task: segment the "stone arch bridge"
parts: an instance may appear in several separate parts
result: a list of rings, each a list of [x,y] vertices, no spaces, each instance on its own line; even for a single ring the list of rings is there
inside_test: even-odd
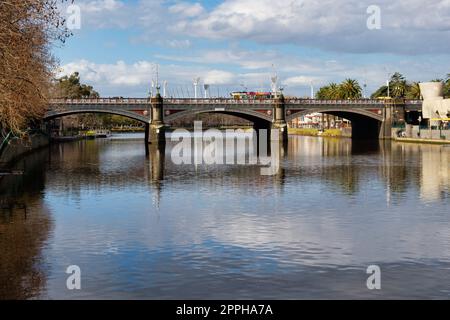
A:
[[[166,122],[190,115],[204,113],[217,113],[237,116],[253,122],[255,129],[280,129],[280,138],[287,141],[287,122],[301,116],[313,113],[323,113],[337,116],[352,121],[353,138],[390,138],[393,120],[396,116],[405,119],[405,112],[422,110],[422,101],[414,100],[391,101],[366,99],[354,100],[338,100],[290,99],[285,98],[258,100],[239,100],[223,98],[197,99],[163,99],[160,95],[151,99],[137,98],[62,99],[52,100],[44,119],[48,120],[74,114],[87,113],[103,113],[119,115],[146,123],[146,138],[150,143],[165,142],[165,134]]]

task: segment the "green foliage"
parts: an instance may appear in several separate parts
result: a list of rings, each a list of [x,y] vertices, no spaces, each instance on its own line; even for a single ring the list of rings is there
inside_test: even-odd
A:
[[[390,96],[394,98],[405,98],[409,89],[409,85],[403,75],[397,72],[391,77],[390,84]]]
[[[289,128],[289,133],[292,134],[307,136],[317,136],[319,135],[319,131],[318,129],[310,128]]]
[[[57,80],[55,91],[56,98],[68,98],[72,99],[91,98],[98,98],[99,96],[98,92],[95,91],[92,86],[87,85],[81,83],[79,74],[80,73],[76,72],[69,76],[65,76]]]
[[[447,73],[444,89],[444,96],[448,98],[450,98],[450,72],[448,75]]]
[[[387,97],[388,95],[388,87],[385,85],[381,87],[375,92],[371,95],[371,98],[374,99],[382,97]]]
[[[396,72],[391,78],[389,82],[390,92],[389,96],[393,98],[421,99],[420,87],[418,82],[408,82],[402,74]],[[438,79],[431,80],[431,82],[444,82],[444,96],[449,97],[450,95],[450,74],[447,73],[446,80]],[[371,97],[373,98],[388,97],[388,87],[385,85],[380,87],[377,91],[373,93]]]
[[[406,94],[406,98],[408,99],[417,100],[421,99],[421,93],[420,89],[419,82],[412,82],[409,86]]]
[[[351,79],[346,79],[342,84],[341,82],[340,88],[339,90],[343,99],[360,99],[362,96],[362,90],[357,80]]]
[[[103,126],[109,128],[125,126],[128,126],[137,127],[141,125],[138,121],[132,119],[117,115],[104,115],[103,120]]]
[[[99,98],[99,93],[94,90],[92,86],[81,83],[79,72],[75,72],[69,76],[65,76],[57,80],[54,90],[54,96],[58,98],[80,99],[85,98]],[[136,127],[141,126],[139,122],[122,116],[105,114],[85,114],[81,115],[73,116],[72,122],[78,125],[82,124],[88,128],[109,128],[125,126],[132,126]]]
[[[357,80],[351,79],[347,79],[340,84],[332,83],[328,85],[319,89],[317,93],[317,98],[320,99],[332,100],[345,99],[358,99],[362,97],[362,90]]]

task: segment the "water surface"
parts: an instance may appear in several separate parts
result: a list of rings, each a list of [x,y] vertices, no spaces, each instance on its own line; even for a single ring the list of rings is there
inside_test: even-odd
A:
[[[309,137],[291,137],[288,146],[278,152],[282,167],[275,176],[261,176],[259,166],[189,165],[174,165],[171,160],[171,143],[163,151],[152,147],[147,157],[141,135],[122,135],[111,139],[60,144],[36,152],[16,164],[27,173],[21,177],[7,177],[0,180],[0,298],[30,299],[198,299],[411,298],[450,298],[450,223],[449,196],[450,148],[444,146],[405,144],[386,142],[353,142],[347,139],[324,139]],[[82,291],[69,291],[66,287],[66,267],[77,264],[82,270]],[[379,265],[382,271],[382,291],[369,291],[366,286],[368,265]]]

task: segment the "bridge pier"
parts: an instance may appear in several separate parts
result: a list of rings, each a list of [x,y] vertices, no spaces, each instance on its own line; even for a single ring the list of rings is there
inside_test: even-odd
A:
[[[393,114],[393,110],[394,108],[392,102],[388,102],[387,101],[383,109],[383,120],[379,131],[380,133],[379,138],[382,139],[391,139],[392,137]]]
[[[150,124],[146,125],[146,140],[149,144],[160,145],[164,145],[166,142],[166,134],[167,128],[164,122],[163,103],[163,99],[159,93],[155,97],[151,98],[151,115],[152,115]]]
[[[271,135],[271,140],[278,139],[280,142],[285,143],[288,141],[288,127],[286,119],[286,108],[285,99],[283,95],[282,95],[277,99],[276,100],[274,106],[274,121],[271,128],[279,131],[278,137],[273,137],[275,136]]]

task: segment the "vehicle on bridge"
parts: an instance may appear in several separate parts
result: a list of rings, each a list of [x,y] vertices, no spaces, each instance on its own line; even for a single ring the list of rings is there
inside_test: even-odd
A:
[[[232,92],[231,95],[235,100],[257,100],[272,99],[276,98],[274,94],[270,92],[255,92],[244,91],[240,92]]]

